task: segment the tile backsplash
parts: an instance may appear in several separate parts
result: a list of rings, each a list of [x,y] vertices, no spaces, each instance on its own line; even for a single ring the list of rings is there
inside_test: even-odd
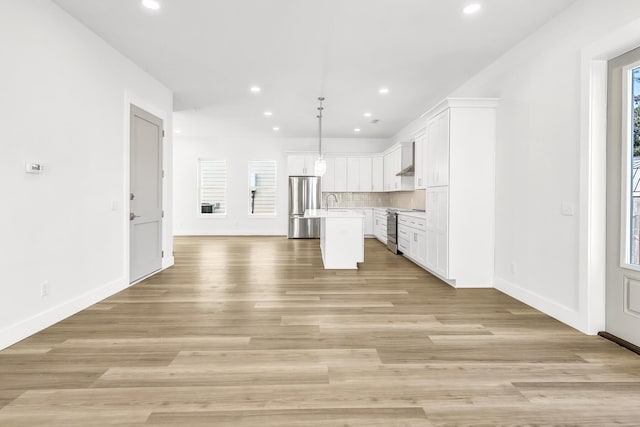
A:
[[[424,210],[426,203],[426,190],[416,190],[409,192],[398,192],[390,193],[390,200],[391,206],[400,208],[409,209],[417,209]]]
[[[353,208],[362,207],[383,207],[390,206],[390,193],[354,193],[350,192],[340,193],[329,192],[327,193],[322,193],[322,207],[325,207],[328,194],[335,194],[338,199],[337,206],[332,197],[329,203],[329,207],[349,207]]]
[[[426,190],[414,190],[416,191],[385,193],[353,193],[349,192],[339,193],[327,192],[329,193],[322,193],[322,207],[325,207],[328,194],[335,194],[339,200],[336,205],[332,197],[329,206],[332,207],[354,208],[361,207],[394,207],[408,209],[419,209],[424,210],[426,202]]]

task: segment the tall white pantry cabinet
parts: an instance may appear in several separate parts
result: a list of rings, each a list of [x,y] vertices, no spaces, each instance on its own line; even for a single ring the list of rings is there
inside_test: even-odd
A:
[[[426,267],[455,287],[492,287],[494,282],[495,176],[496,109],[498,99],[474,99],[448,98],[427,113],[425,157],[427,254]]]

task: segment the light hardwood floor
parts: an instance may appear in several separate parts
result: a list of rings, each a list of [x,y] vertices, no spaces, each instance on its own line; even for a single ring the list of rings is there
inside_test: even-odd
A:
[[[640,357],[603,339],[584,335],[495,290],[455,290],[373,240],[366,241],[366,261],[358,271],[323,271],[317,241],[294,241],[278,237],[177,237],[175,266],[68,319],[0,353],[0,426],[204,425],[215,426],[441,426],[553,425],[574,426],[640,425]]]

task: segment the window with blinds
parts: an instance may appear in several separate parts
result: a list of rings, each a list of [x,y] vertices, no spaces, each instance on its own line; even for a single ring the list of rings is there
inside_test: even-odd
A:
[[[199,159],[199,175],[200,213],[203,215],[226,215],[227,164],[225,160],[211,160]]]
[[[249,161],[249,215],[276,215],[276,200],[277,180],[276,161]]]

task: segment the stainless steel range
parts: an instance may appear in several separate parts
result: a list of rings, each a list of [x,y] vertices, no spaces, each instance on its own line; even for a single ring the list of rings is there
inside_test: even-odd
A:
[[[403,211],[400,209],[394,209],[390,208],[386,210],[387,216],[387,248],[395,254],[398,254],[397,235],[398,212]]]

